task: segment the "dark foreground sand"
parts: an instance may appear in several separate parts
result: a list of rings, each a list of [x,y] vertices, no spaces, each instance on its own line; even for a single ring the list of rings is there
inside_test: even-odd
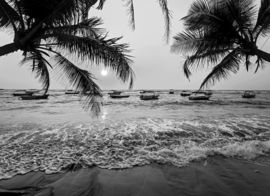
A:
[[[42,172],[33,172],[23,175],[19,175],[7,180],[0,181],[0,194],[5,196],[12,195],[59,196],[153,196],[226,196],[270,196],[270,174],[269,157],[264,158],[266,165],[259,165],[251,163],[244,163],[240,161],[214,157],[210,157],[205,161],[190,164],[188,167],[180,168],[168,165],[153,164],[145,166],[122,170],[113,170],[101,169],[97,167],[86,169],[80,169],[76,171],[57,174],[47,175]]]

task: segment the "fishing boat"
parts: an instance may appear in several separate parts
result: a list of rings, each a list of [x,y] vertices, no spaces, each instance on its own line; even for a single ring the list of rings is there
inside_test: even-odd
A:
[[[174,94],[174,90],[172,89],[170,89],[169,94]]]
[[[256,96],[255,92],[253,91],[245,91],[243,95],[242,94],[242,98],[255,98]]]
[[[140,91],[141,94],[150,93],[154,93],[154,91]]]
[[[30,96],[34,94],[34,92],[21,92],[19,93],[14,93],[11,95],[16,96]]]
[[[140,94],[140,99],[143,100],[157,100],[159,96],[160,95],[156,95],[152,90],[151,92],[145,93],[141,95]]]
[[[117,91],[115,90],[107,94],[112,95],[119,95],[123,92],[121,91]]]
[[[64,92],[66,93],[64,94],[79,94],[79,91],[69,90]]]
[[[210,100],[208,99],[212,96],[209,95],[205,95],[204,93],[193,93],[193,94],[189,96],[189,100]]]
[[[27,95],[21,96],[21,99],[24,100],[32,100],[47,99],[49,95],[50,94],[45,94],[47,95]]]
[[[110,97],[113,98],[127,98],[131,96],[129,95],[123,95],[119,94],[121,95],[114,94],[116,95],[111,94]]]
[[[179,94],[182,96],[190,96],[191,94],[191,92],[187,91],[183,91]]]
[[[212,95],[214,93],[210,90],[208,90],[203,92],[205,93],[203,94],[208,95]]]

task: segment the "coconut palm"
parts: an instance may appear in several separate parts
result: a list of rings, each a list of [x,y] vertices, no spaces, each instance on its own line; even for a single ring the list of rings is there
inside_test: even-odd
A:
[[[0,0],[0,28],[6,30],[13,35],[13,42],[4,46],[0,47],[0,56],[6,55],[19,50],[23,52],[23,59],[21,64],[29,66],[39,79],[42,84],[46,94],[50,85],[49,68],[55,71],[61,81],[65,84],[72,85],[76,90],[80,90],[83,94],[88,91],[87,96],[84,100],[88,109],[90,109],[96,113],[100,111],[100,101],[102,97],[101,90],[94,81],[94,76],[86,70],[80,68],[73,63],[74,61],[105,66],[116,72],[117,77],[124,82],[130,81],[130,88],[132,87],[134,74],[130,66],[132,62],[131,58],[128,54],[128,44],[120,44],[116,43],[122,38],[107,38],[107,34],[105,30],[99,27],[102,23],[101,19],[96,17],[88,18],[88,11],[98,0]],[[103,0],[100,0],[98,9],[103,7]]]
[[[177,34],[174,38],[174,43],[171,48],[172,52],[181,53],[186,57],[183,67],[184,74],[188,79],[191,74],[191,69],[203,68],[206,66],[213,66],[212,70],[202,83],[199,89],[212,85],[221,79],[226,78],[232,73],[237,73],[241,64],[245,65],[247,72],[254,64],[249,60],[253,56],[256,58],[255,67],[256,65],[255,74],[259,68],[264,67],[264,63],[270,60],[270,54],[259,49],[257,45],[259,39],[267,36],[270,32],[270,0],[262,0],[258,10],[253,0],[196,0],[191,6],[186,16],[182,20],[184,21],[185,31]]]

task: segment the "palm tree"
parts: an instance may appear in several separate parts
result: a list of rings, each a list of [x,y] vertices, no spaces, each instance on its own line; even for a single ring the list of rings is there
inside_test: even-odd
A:
[[[0,28],[12,32],[14,42],[0,47],[0,56],[7,55],[20,49],[23,53],[23,58],[21,64],[30,66],[42,84],[46,94],[50,85],[49,68],[56,72],[60,80],[66,84],[72,85],[76,90],[80,90],[83,94],[88,91],[87,96],[83,101],[86,103],[87,109],[91,109],[95,113],[100,112],[100,103],[102,96],[100,88],[94,81],[94,76],[89,72],[76,66],[72,61],[79,61],[90,64],[102,64],[116,72],[118,78],[124,82],[130,81],[130,88],[132,87],[134,74],[130,66],[132,62],[131,58],[128,54],[129,52],[127,44],[120,44],[116,43],[122,38],[107,38],[107,34],[105,30],[98,27],[103,23],[101,19],[96,17],[88,18],[88,11],[98,0],[0,0]],[[98,9],[103,7],[103,0],[100,0]]]
[[[191,74],[191,69],[203,68],[206,66],[213,66],[211,72],[204,80],[199,89],[215,84],[219,79],[226,78],[232,73],[237,73],[239,69],[240,64],[243,63],[248,71],[254,65],[250,60],[251,56],[256,56],[256,64],[255,74],[259,68],[263,68],[266,61],[270,62],[270,54],[259,49],[257,45],[259,39],[267,36],[270,32],[270,0],[261,0],[261,5],[258,11],[253,0],[196,0],[191,6],[186,16],[182,20],[184,21],[185,31],[177,34],[174,38],[174,42],[171,48],[171,52],[182,53],[186,58],[183,67],[184,74],[188,79]]]

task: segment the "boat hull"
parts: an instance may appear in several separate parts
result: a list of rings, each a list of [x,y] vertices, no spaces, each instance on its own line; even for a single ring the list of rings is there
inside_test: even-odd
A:
[[[131,95],[110,95],[111,98],[119,98],[117,99],[123,98],[127,98]]]
[[[65,94],[79,94],[79,92],[65,92]]]
[[[210,96],[191,96],[190,95],[189,100],[209,100],[210,98]]]
[[[152,96],[141,95],[140,98],[142,100],[157,100],[159,96],[160,95],[150,95]]]
[[[190,93],[182,93],[179,95],[184,96],[190,96],[192,94]]]
[[[13,93],[13,96],[30,96],[34,94],[35,93]]]
[[[257,96],[255,95],[242,95],[242,98],[255,98]]]
[[[24,100],[35,100],[44,99],[48,99],[49,94],[45,95],[38,95],[34,96],[30,95],[21,96],[21,99]]]

